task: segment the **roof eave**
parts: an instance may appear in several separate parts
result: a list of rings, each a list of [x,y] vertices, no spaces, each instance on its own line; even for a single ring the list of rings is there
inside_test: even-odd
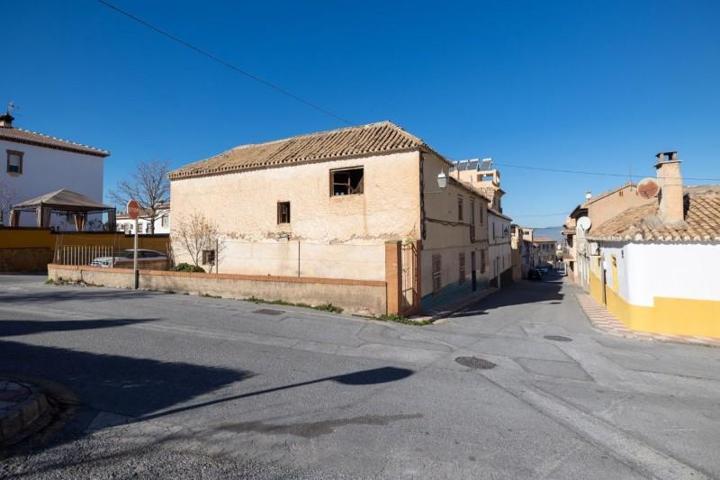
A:
[[[182,180],[201,177],[214,176],[277,168],[289,167],[319,163],[324,163],[333,161],[344,160],[359,158],[364,158],[416,151],[420,151],[421,145],[407,148],[387,150],[388,151],[362,153],[328,158],[318,158],[288,163],[283,163],[245,167],[228,167],[224,169],[217,169],[209,171],[185,174],[180,173],[181,169],[169,173],[168,177],[170,181]]]

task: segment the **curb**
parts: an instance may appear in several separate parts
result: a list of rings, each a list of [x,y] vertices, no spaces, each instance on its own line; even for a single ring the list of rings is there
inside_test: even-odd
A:
[[[468,307],[485,299],[500,290],[499,288],[491,287],[482,292],[475,295],[465,301],[456,304],[452,306],[447,310],[430,315],[420,317],[417,319],[430,319],[433,324],[439,320],[446,319],[458,312]]]
[[[575,293],[578,303],[594,329],[606,334],[636,340],[655,341],[717,348],[720,347],[720,339],[716,339],[705,337],[659,334],[634,330],[627,327],[604,307],[598,303],[586,293]]]
[[[50,411],[51,407],[45,394],[38,390],[35,386],[24,383],[7,380],[15,383],[19,383],[23,386],[29,388],[31,392],[30,396],[20,403],[8,410],[6,414],[0,417],[0,447],[8,446],[18,442],[41,426],[48,417],[47,413]]]

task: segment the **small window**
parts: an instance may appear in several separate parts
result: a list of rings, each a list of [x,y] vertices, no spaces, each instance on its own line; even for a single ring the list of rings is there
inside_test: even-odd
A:
[[[22,174],[23,172],[23,152],[15,151],[11,150],[7,150],[7,173]]]
[[[287,224],[291,222],[290,209],[290,202],[277,202],[277,224]]]
[[[481,250],[481,274],[483,274],[486,272],[487,264],[487,254],[486,250]]]
[[[202,253],[202,263],[205,265],[213,265],[215,264],[216,254],[215,250],[203,250]]]
[[[330,171],[330,196],[340,196],[358,194],[362,194],[364,191],[364,171],[362,167],[358,168],[355,168]]]
[[[463,216],[464,218],[463,211],[463,206],[464,202],[462,196],[458,196],[457,203],[458,201],[458,221],[463,221]]]
[[[168,227],[169,223],[169,215],[163,215],[161,218],[161,226],[164,227]]]

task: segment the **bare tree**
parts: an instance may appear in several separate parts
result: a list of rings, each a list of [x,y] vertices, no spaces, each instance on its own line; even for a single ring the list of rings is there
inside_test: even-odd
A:
[[[4,225],[5,223],[9,221],[6,213],[9,217],[9,212],[15,200],[16,193],[14,189],[8,185],[6,179],[0,178],[0,225]]]
[[[220,235],[218,226],[214,223],[205,217],[202,213],[194,212],[189,217],[183,218],[176,222],[173,227],[172,234],[173,239],[179,246],[181,250],[187,253],[193,263],[196,267],[200,267],[204,249],[214,251],[214,262],[218,261],[221,248]]]
[[[170,186],[168,176],[170,164],[166,161],[155,160],[140,162],[135,170],[128,179],[118,182],[115,189],[111,190],[109,196],[118,205],[125,206],[130,199],[136,199],[140,204],[144,211],[141,216],[148,218],[150,222],[149,226],[151,234],[154,234],[155,222],[160,215],[160,206],[169,201]]]

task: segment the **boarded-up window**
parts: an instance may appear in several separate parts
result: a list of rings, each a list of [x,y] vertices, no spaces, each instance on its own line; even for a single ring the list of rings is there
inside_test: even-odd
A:
[[[461,252],[458,254],[459,270],[459,283],[464,283],[465,279],[465,253]]]
[[[207,265],[213,265],[215,264],[216,254],[215,250],[203,250],[202,253],[202,264]]]
[[[333,170],[330,171],[330,196],[340,196],[356,194],[362,194],[364,191],[364,171],[362,167],[356,168]]]
[[[441,288],[442,284],[441,283],[441,255],[437,254],[432,256],[432,273],[433,289],[433,293],[438,292]]]
[[[277,202],[277,224],[285,224],[290,223],[291,219],[290,214],[290,202]]]

